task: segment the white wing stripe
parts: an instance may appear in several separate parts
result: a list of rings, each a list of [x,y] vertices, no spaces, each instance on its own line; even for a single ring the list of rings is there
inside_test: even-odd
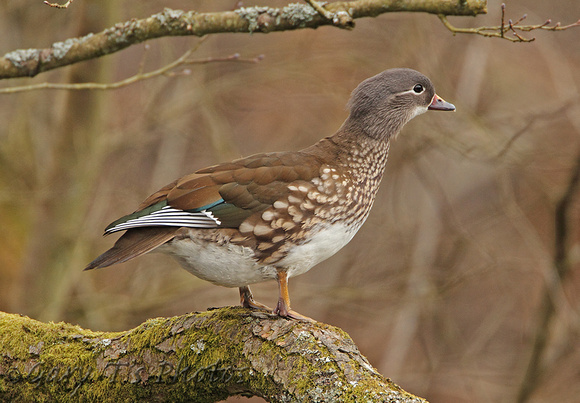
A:
[[[204,210],[194,213],[176,209],[167,206],[148,215],[128,220],[113,227],[107,230],[106,233],[111,233],[137,227],[152,226],[175,226],[184,227],[207,228],[215,228],[221,224],[220,220],[215,217],[210,211]]]

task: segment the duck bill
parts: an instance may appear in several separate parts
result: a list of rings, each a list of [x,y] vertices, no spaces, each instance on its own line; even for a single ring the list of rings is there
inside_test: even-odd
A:
[[[428,106],[428,110],[453,111],[457,110],[456,109],[454,105],[444,100],[436,94],[433,97],[431,104]]]

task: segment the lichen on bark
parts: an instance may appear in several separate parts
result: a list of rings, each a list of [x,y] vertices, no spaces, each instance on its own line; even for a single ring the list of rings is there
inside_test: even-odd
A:
[[[358,1],[339,1],[325,5],[325,10],[334,17],[330,19],[319,15],[309,4],[293,3],[282,8],[264,7],[242,7],[232,11],[198,13],[193,10],[189,11],[173,10],[168,8],[147,18],[130,20],[118,23],[100,32],[93,33],[77,38],[70,38],[44,49],[17,49],[0,56],[0,79],[35,76],[43,72],[120,51],[128,47],[149,40],[169,36],[201,36],[219,33],[252,33],[257,32],[266,33],[324,26],[333,26],[350,29],[354,28],[354,19],[366,17],[375,17],[383,13],[404,11],[425,12],[440,15],[475,15],[487,12],[487,0],[446,1],[424,0],[360,0]]]
[[[64,323],[42,323],[23,316],[0,313],[0,400],[37,401],[78,401],[79,396],[90,401],[197,401],[201,402],[216,401],[235,394],[255,395],[274,402],[307,401],[345,401],[424,402],[380,375],[360,353],[351,338],[341,330],[324,324],[299,322],[241,308],[228,307],[200,313],[194,313],[176,317],[151,319],[134,329],[118,333],[95,332]]]

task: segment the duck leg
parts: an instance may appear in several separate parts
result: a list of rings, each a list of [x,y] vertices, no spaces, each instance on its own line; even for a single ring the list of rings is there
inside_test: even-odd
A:
[[[269,312],[272,312],[272,309],[267,306],[255,301],[252,293],[249,286],[239,287],[241,305],[245,308],[249,308],[253,309],[262,310]]]
[[[300,314],[294,311],[290,308],[290,302],[288,288],[288,281],[287,272],[282,269],[278,269],[277,275],[278,279],[279,293],[279,299],[276,307],[273,312],[273,313],[278,315],[282,317],[291,318],[299,320],[311,322],[316,322],[310,318]]]

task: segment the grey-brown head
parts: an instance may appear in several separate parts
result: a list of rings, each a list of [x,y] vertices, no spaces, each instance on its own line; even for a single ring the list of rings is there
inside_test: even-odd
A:
[[[349,101],[350,115],[345,123],[346,127],[355,128],[373,138],[386,140],[398,133],[404,125],[414,117],[429,110],[455,111],[455,107],[436,95],[431,81],[424,75],[414,70],[405,68],[397,68],[384,71],[362,82],[353,92]]]

